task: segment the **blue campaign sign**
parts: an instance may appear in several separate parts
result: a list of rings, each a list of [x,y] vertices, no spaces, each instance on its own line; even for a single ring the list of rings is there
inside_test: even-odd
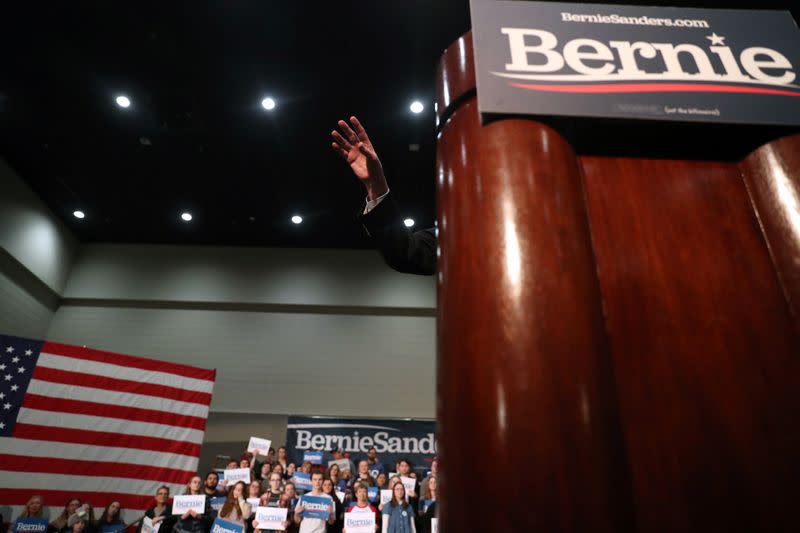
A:
[[[214,497],[210,498],[210,502],[209,504],[214,513],[218,513],[222,506],[224,505],[226,498],[224,495],[219,497]]]
[[[210,533],[243,533],[243,526],[217,518],[213,523]]]
[[[304,506],[303,518],[315,518],[323,520],[327,520],[330,514],[333,501],[329,496],[317,496],[303,495],[300,499],[300,504]]]
[[[296,489],[306,491],[310,491],[312,488],[311,479],[311,475],[301,472],[295,472],[293,479]]]
[[[305,462],[309,462],[312,464],[318,464],[316,465],[322,464],[323,458],[323,451],[307,451],[304,453],[303,460]]]
[[[709,9],[522,1],[470,0],[479,111],[483,114],[524,114],[542,117],[585,117],[738,124],[800,125],[800,90],[796,72],[800,64],[800,42],[797,25],[788,11]]]
[[[116,523],[114,524],[106,524],[102,525],[100,529],[101,533],[110,533],[123,532],[126,527],[124,523]]]
[[[433,502],[433,500],[422,500],[422,512],[427,512],[428,509]]]
[[[26,518],[18,518],[12,528],[12,533],[46,533],[48,529],[48,520],[44,518],[38,518],[28,517]]]
[[[356,464],[361,459],[365,459],[370,448],[375,447],[381,462],[385,465],[392,465],[401,458],[406,458],[411,461],[416,471],[420,473],[429,470],[429,465],[437,450],[436,427],[435,421],[378,419],[349,419],[289,416],[286,442],[288,453],[293,457],[302,457],[306,451],[320,451],[328,452],[340,447]]]
[[[372,486],[374,487],[368,487],[368,500],[370,501],[376,501],[379,495],[379,489],[380,488]]]

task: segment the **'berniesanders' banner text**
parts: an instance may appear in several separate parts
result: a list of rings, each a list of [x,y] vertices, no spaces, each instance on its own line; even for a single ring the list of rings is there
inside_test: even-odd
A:
[[[356,461],[366,457],[368,450],[374,446],[382,463],[390,470],[394,470],[394,463],[401,458],[408,458],[419,471],[426,470],[437,449],[435,421],[425,421],[322,418],[289,416],[286,441],[288,452],[295,458],[302,458],[306,451],[322,451],[329,452],[339,447]]]

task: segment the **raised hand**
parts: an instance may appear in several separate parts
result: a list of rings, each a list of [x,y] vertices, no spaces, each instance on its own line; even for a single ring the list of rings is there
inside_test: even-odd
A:
[[[333,138],[332,147],[350,166],[355,175],[365,187],[370,200],[380,197],[389,190],[379,158],[364,128],[355,116],[350,116],[350,124],[342,120],[337,121],[341,131],[333,130],[331,134]]]

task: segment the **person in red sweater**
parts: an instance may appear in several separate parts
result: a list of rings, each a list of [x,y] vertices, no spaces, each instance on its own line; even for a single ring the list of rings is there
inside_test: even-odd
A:
[[[357,482],[354,487],[357,502],[346,509],[346,513],[372,513],[375,519],[375,530],[377,531],[379,527],[380,519],[377,509],[368,503],[368,485],[363,482]],[[342,533],[347,533],[346,527],[344,528]]]

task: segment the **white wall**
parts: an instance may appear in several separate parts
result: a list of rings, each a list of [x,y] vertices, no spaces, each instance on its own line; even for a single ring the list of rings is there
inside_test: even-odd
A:
[[[279,415],[299,414],[340,416],[435,417],[435,288],[433,278],[399,274],[387,268],[375,251],[112,245],[85,245],[78,256],[47,336],[52,340],[219,369],[211,411]]]

